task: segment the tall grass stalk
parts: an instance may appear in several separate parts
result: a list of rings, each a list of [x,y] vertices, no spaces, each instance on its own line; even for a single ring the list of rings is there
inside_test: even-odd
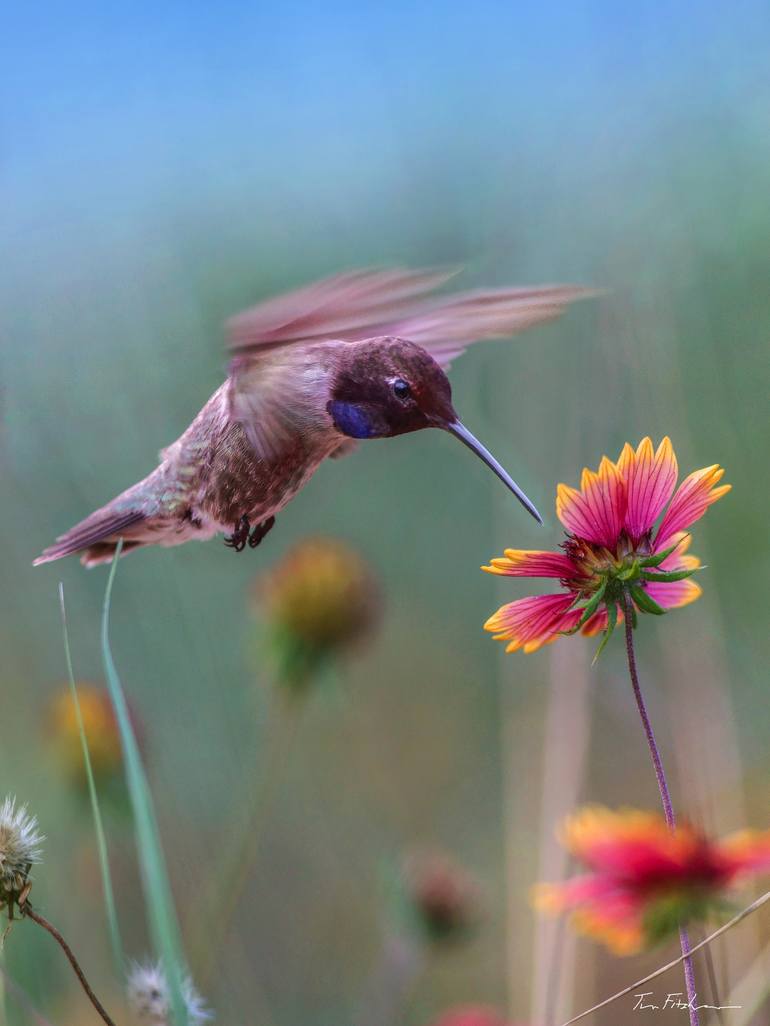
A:
[[[184,961],[179,930],[152,800],[122,686],[115,667],[109,643],[109,619],[112,589],[116,570],[122,549],[121,538],[111,565],[103,605],[101,640],[104,669],[121,736],[126,776],[136,832],[137,847],[150,931],[155,950],[163,965],[167,980],[174,1023],[178,1026],[188,1026],[188,1017],[182,989]]]
[[[125,957],[120,931],[109,861],[106,839],[93,771],[92,763],[74,676],[67,622],[63,583],[59,582],[59,597],[66,663],[70,688],[81,744],[96,838],[106,914],[114,962],[119,978],[122,978],[125,971]]]

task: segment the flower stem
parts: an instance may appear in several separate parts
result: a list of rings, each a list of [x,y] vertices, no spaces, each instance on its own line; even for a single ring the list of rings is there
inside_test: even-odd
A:
[[[625,637],[629,672],[637,705],[653,763],[665,817],[669,829],[675,829],[676,823],[670,794],[659,751],[643,697],[638,675],[633,638],[633,602],[628,590],[623,591]],[[697,998],[689,937],[686,927],[681,924],[679,931],[688,1001],[690,1026],[700,1026],[696,1003]]]
[[[27,901],[22,907],[23,916],[31,919],[43,928],[55,939],[66,955],[82,987],[95,1009],[107,1026],[115,1026],[114,1022],[99,1001],[89,983],[73,952],[59,931],[40,914],[33,909]]]

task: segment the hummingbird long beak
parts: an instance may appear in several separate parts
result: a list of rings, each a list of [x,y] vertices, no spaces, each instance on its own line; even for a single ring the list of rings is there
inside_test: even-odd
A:
[[[492,455],[459,420],[444,424],[446,430],[456,437],[479,457],[511,491],[530,514],[542,525],[543,521],[537,509],[506,471]]]

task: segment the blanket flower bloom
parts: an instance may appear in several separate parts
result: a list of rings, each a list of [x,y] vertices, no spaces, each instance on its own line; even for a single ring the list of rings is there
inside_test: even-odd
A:
[[[559,552],[510,550],[481,569],[502,576],[559,579],[562,590],[556,593],[524,598],[502,606],[484,625],[497,639],[508,643],[506,651],[532,652],[564,635],[580,631],[589,637],[605,631],[604,644],[623,615],[623,599],[628,594],[635,612],[661,614],[698,599],[702,589],[690,578],[701,562],[687,551],[690,540],[687,529],[703,516],[707,508],[730,490],[731,485],[719,485],[725,471],[718,464],[690,473],[674,492],[678,474],[677,460],[670,440],[666,436],[656,450],[648,436],[634,449],[627,442],[616,463],[604,456],[597,472],[584,468],[579,490],[560,483],[557,490],[556,512],[568,535]]]
[[[770,832],[741,831],[718,841],[685,824],[672,831],[659,814],[631,809],[613,810],[591,805],[576,812],[563,825],[560,835],[563,844],[589,872],[558,884],[538,884],[533,895],[535,906],[552,913],[571,912],[573,926],[580,932],[602,942],[616,955],[631,955],[675,933],[681,923],[699,919],[726,903],[731,888],[756,872],[770,872]]]

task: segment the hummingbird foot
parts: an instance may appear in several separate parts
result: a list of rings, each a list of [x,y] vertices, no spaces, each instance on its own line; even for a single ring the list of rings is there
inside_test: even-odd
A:
[[[231,548],[237,552],[243,551],[246,545],[249,540],[250,524],[249,518],[244,514],[236,525],[234,531],[231,535],[225,536],[224,542],[226,546]]]
[[[275,523],[275,517],[271,516],[254,527],[248,537],[248,543],[250,548],[256,548],[273,527]]]

